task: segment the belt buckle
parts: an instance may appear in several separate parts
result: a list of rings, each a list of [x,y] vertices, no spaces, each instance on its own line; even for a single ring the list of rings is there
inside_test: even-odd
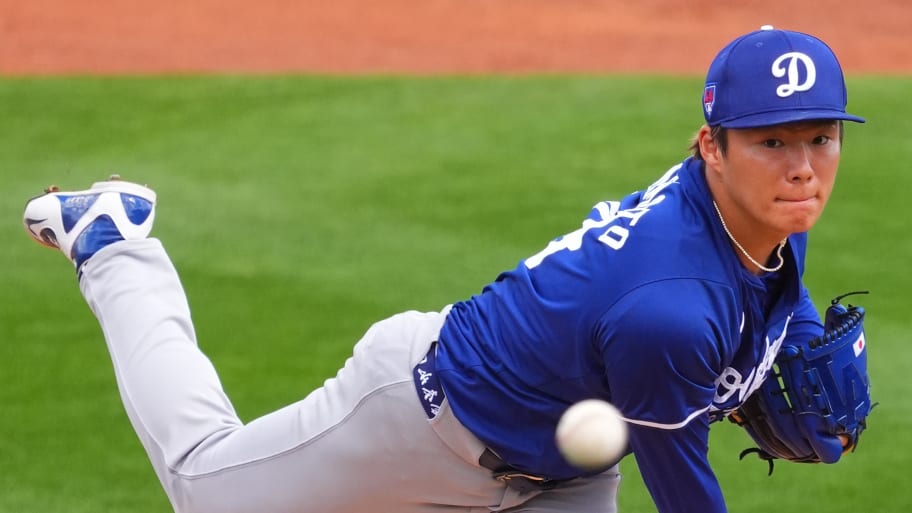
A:
[[[497,480],[523,493],[538,490],[548,490],[552,488],[557,484],[556,481],[543,477],[527,474],[513,470],[498,472],[493,473],[493,477]]]

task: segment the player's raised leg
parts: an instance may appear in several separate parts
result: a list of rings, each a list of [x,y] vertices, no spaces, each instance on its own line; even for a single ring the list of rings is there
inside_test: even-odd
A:
[[[181,499],[174,496],[173,475],[191,453],[218,433],[241,425],[209,361],[198,349],[188,306],[177,275],[157,240],[147,239],[153,224],[156,194],[148,188],[114,178],[97,184],[86,190],[66,192],[53,187],[27,203],[23,220],[27,232],[40,244],[61,250],[76,266],[82,291],[99,321],[109,348],[122,398],[129,417],[173,503]],[[86,278],[86,271],[92,271],[95,264],[109,261],[97,253],[119,253],[115,269],[99,270],[108,279],[100,281]]]
[[[444,314],[408,312],[377,323],[367,332],[338,376],[300,401],[244,425],[238,418],[209,359],[198,348],[189,307],[179,277],[159,240],[148,238],[155,205],[155,194],[147,188],[114,180],[77,192],[52,191],[27,203],[25,218],[26,229],[37,242],[63,251],[77,266],[80,288],[103,329],[126,411],[176,512],[297,512],[354,513],[370,511],[396,511],[402,513],[429,513],[448,504],[464,506],[464,511],[489,511],[491,506],[508,506],[504,487],[476,462],[484,447],[451,418],[453,426],[441,437],[439,425],[432,429],[417,398],[411,371],[437,337]],[[454,439],[474,450],[454,451]]]

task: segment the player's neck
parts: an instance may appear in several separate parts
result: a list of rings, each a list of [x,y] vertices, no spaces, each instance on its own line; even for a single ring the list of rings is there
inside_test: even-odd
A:
[[[738,215],[737,209],[731,207],[723,201],[724,207],[713,199],[713,206],[732,247],[743,266],[753,274],[760,274],[779,271],[784,263],[783,251],[785,243],[785,237],[777,234],[764,234],[765,230],[752,226],[745,215]]]

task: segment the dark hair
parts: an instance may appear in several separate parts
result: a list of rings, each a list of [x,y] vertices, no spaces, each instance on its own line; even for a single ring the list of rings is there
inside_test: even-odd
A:
[[[716,140],[721,152],[723,156],[726,154],[728,144],[727,137],[727,131],[729,130],[719,125],[710,127],[710,137]],[[692,139],[689,149],[696,160],[703,160],[699,145],[698,133]],[[836,120],[839,130],[839,140],[841,146],[842,145],[844,133],[842,120]]]

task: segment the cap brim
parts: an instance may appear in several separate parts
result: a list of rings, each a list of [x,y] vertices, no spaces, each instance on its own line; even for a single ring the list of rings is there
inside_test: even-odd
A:
[[[865,123],[865,119],[839,110],[818,109],[800,110],[789,109],[791,110],[767,112],[749,115],[730,120],[724,120],[718,124],[725,128],[751,128],[769,126],[802,121],[831,120],[840,120]]]

